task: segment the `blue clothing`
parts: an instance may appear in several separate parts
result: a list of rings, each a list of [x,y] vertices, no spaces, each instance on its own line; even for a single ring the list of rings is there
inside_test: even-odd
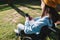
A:
[[[40,17],[35,18],[32,22],[31,21],[27,21],[25,22],[25,28],[24,31],[26,34],[39,34],[41,29],[44,26],[47,25],[48,27],[52,27],[52,20],[49,20],[49,17],[48,16],[45,16],[46,17],[40,18]],[[49,22],[49,21],[51,21]],[[34,21],[34,22],[33,22]],[[51,23],[50,22],[51,22]]]

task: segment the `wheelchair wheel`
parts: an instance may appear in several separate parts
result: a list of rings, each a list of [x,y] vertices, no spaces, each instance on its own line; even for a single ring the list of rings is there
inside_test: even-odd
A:
[[[23,39],[21,40],[32,40],[32,38],[30,37],[23,37]]]

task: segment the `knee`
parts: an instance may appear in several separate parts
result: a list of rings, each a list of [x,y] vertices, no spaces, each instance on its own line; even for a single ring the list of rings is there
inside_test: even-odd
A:
[[[24,25],[23,24],[19,24],[17,25],[18,29],[24,30]]]
[[[20,28],[22,24],[18,23],[20,24],[17,24],[17,27]]]

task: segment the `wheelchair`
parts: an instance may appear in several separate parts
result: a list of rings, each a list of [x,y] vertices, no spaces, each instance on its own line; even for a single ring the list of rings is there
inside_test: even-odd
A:
[[[40,34],[25,34],[23,30],[20,32],[21,33],[17,35],[21,37],[19,38],[22,40],[45,40],[45,39],[49,34],[50,36],[51,31],[50,28],[49,30],[47,26],[46,26],[42,27],[42,29],[40,30]]]
[[[23,30],[20,32],[21,33],[17,35],[21,37],[19,38],[22,40],[46,40],[46,38],[48,35],[50,39],[51,37],[51,32],[53,32],[56,36],[56,33],[59,37],[58,39],[57,37],[57,39],[52,37],[53,39],[54,40],[59,40],[59,39],[60,37],[60,29],[58,29],[54,27],[56,25],[52,25],[54,26],[52,28],[57,30],[55,31],[59,31],[59,33],[57,32],[55,32],[49,29],[48,26],[43,26],[40,31],[40,34],[35,35],[37,34],[25,34]]]

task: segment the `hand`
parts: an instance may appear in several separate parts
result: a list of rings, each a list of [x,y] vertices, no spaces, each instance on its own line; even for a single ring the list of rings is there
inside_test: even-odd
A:
[[[32,20],[32,16],[31,18],[30,15],[26,14],[26,17],[29,17],[25,19],[29,20],[27,19]]]

